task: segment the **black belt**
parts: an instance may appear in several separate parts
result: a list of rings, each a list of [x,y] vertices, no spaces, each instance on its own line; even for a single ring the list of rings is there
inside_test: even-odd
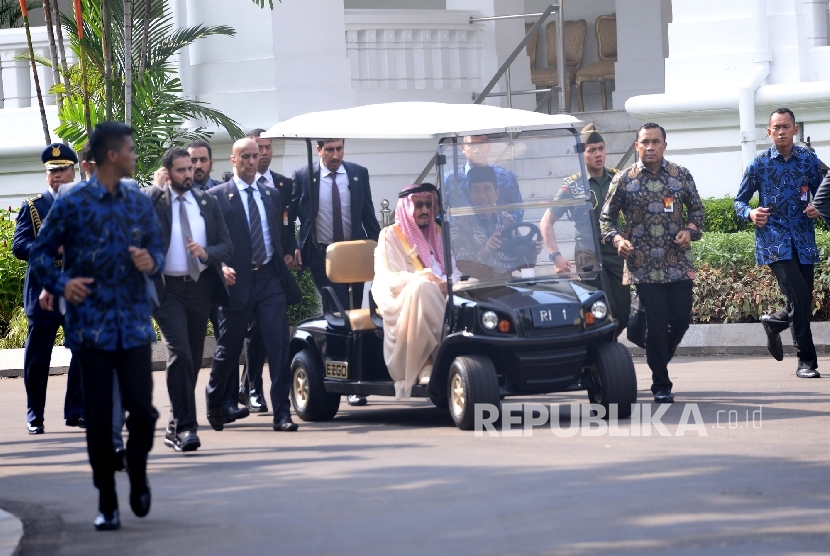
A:
[[[268,263],[265,263],[261,264],[252,264],[251,269],[252,273],[262,269],[266,267]]]
[[[181,276],[165,275],[165,276],[165,280],[172,280],[184,282],[196,282],[188,275]]]

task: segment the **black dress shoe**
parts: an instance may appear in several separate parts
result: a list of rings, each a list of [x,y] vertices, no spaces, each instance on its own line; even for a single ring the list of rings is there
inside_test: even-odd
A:
[[[349,395],[347,401],[350,406],[356,406],[354,407],[364,406],[368,404],[366,396],[354,395]]]
[[[237,407],[231,406],[224,409],[225,418],[224,423],[233,423],[234,421],[248,417],[251,413],[247,407]]]
[[[769,321],[771,317],[770,315],[763,315],[761,318],[761,322],[767,337],[767,347],[770,354],[778,361],[783,361],[784,353],[781,338],[779,333],[772,331]]]
[[[273,427],[274,430],[280,432],[292,432],[298,430],[298,425],[292,421],[290,416],[274,422]]]
[[[76,427],[84,429],[86,428],[86,423],[85,416],[81,416],[79,417],[66,419],[65,426],[72,427]]]
[[[120,529],[121,526],[119,517],[119,513],[117,509],[108,514],[100,512],[94,521],[94,526],[96,530],[100,531],[115,530]]]
[[[201,445],[200,440],[196,432],[192,431],[188,431],[181,437],[180,444],[178,451],[185,452],[192,452],[197,450]]]
[[[224,410],[218,409],[212,409],[208,408],[207,413],[207,418],[210,425],[215,431],[222,431],[226,422],[225,418],[225,414]]]
[[[145,478],[136,485],[131,486],[130,499],[130,506],[134,514],[138,517],[145,517],[149,513],[151,505],[151,495],[149,487]]]
[[[29,435],[35,435],[44,434],[45,432],[43,421],[39,420],[34,420],[27,423],[27,430]]]
[[[260,393],[252,391],[248,404],[251,413],[264,413],[268,411],[268,407],[264,396]]]
[[[820,378],[820,374],[817,370],[813,369],[805,368],[799,368],[796,372],[796,376],[800,378]]]
[[[126,451],[122,448],[118,449],[114,452],[114,460],[113,467],[115,472],[125,471],[126,467]]]
[[[654,403],[674,403],[674,396],[670,390],[660,390],[654,394]]]

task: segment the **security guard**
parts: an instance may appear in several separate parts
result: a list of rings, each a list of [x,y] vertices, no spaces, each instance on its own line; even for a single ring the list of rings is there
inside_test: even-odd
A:
[[[59,327],[63,325],[63,316],[59,310],[57,300],[42,289],[41,285],[27,267],[24,288],[24,309],[28,319],[28,333],[24,353],[24,382],[27,393],[27,427],[29,434],[44,434],[44,412],[46,393],[52,350]],[[76,154],[70,147],[55,142],[44,149],[41,158],[46,168],[47,191],[24,200],[18,215],[13,242],[13,253],[19,259],[28,261],[30,252],[42,224],[57,197],[58,188],[63,184],[73,182],[75,178],[75,165],[78,161]],[[85,427],[85,423],[79,364],[73,354],[70,364],[64,408],[64,415],[67,426]],[[61,266],[62,260],[55,260],[55,266]]]
[[[565,179],[555,199],[568,199],[583,196],[589,197],[594,210],[590,217],[593,230],[593,237],[599,237],[599,217],[613,178],[620,170],[605,166],[606,156],[605,141],[593,123],[582,129],[581,138],[585,146],[583,157],[588,175],[587,185],[580,172]],[[631,296],[630,285],[622,283],[625,260],[617,254],[617,250],[611,244],[601,244],[602,268],[607,295],[610,303],[613,316],[618,319],[617,335],[621,334],[628,324],[631,304]],[[555,208],[547,210],[542,219],[540,227],[544,241],[550,253],[550,259],[556,267],[558,272],[571,272],[571,264],[560,254],[552,224],[564,215],[561,210]],[[582,261],[577,253],[576,263],[578,267],[590,265],[592,261]],[[598,280],[591,284],[599,288],[602,283]],[[590,245],[591,257],[595,257],[592,245]],[[581,234],[577,225],[577,237]]]

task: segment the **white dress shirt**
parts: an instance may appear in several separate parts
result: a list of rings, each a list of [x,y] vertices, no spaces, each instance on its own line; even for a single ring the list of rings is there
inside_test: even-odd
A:
[[[336,183],[340,194],[342,225],[345,240],[350,240],[352,236],[351,231],[351,195],[349,187],[349,178],[342,164],[336,172],[332,172],[321,164],[318,213],[316,222],[317,238],[318,242],[324,244],[330,244],[333,240],[332,182],[333,175],[336,179]]]
[[[197,202],[190,190],[181,195],[168,185],[171,200],[172,216],[170,242],[165,261],[164,275],[173,276],[189,276],[188,260],[190,256],[185,246],[181,225],[179,196],[183,198],[193,240],[204,248],[207,244],[205,221]],[[196,260],[201,272],[207,267],[197,257]]]
[[[254,191],[254,200],[259,211],[262,226],[263,236],[266,252],[266,258],[265,263],[270,262],[273,256],[274,251],[272,243],[272,238],[263,201],[262,196],[255,180],[253,185]],[[239,191],[243,207],[250,227],[250,217],[248,203],[248,194],[245,190],[251,186],[247,184],[234,174],[234,181]]]
[[[276,187],[273,181],[273,177],[269,167],[264,174],[257,173],[255,177],[255,183],[259,183],[260,177],[264,178],[264,185],[269,185],[267,186]]]

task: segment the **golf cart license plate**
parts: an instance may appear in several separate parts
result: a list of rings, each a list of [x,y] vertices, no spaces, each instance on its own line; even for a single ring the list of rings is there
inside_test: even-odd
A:
[[[348,362],[326,361],[326,376],[329,378],[345,379],[348,378]]]
[[[572,325],[579,317],[579,310],[577,305],[564,305],[559,304],[555,305],[539,306],[531,308],[534,327],[539,328],[553,327],[557,326]]]

